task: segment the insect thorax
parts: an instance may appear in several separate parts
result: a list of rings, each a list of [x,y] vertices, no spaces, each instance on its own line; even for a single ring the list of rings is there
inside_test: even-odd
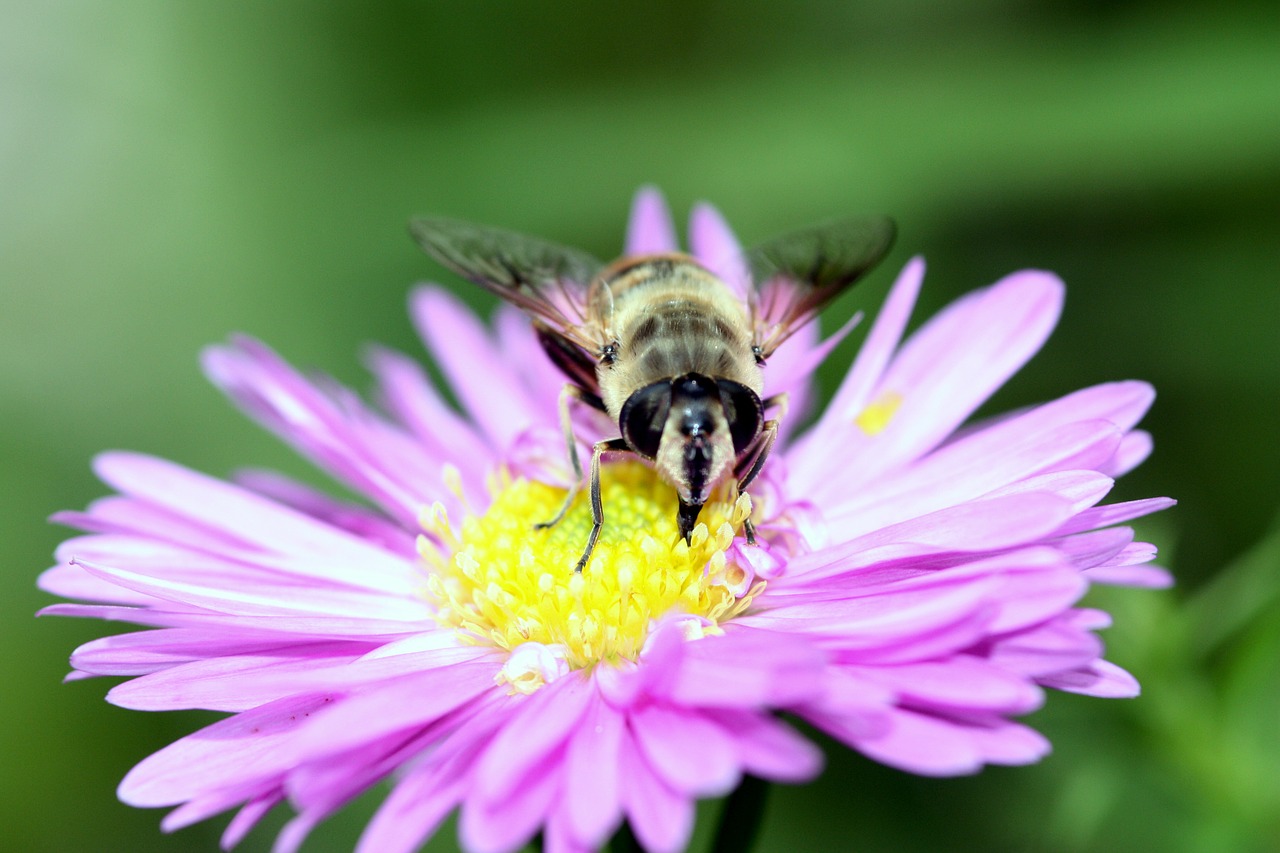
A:
[[[629,392],[657,381],[691,373],[733,380],[762,393],[762,376],[751,352],[751,334],[745,308],[720,279],[688,259],[660,257],[644,260],[626,267],[608,283],[613,298],[612,327],[620,345],[613,365],[600,371],[600,383],[607,408],[616,415]]]

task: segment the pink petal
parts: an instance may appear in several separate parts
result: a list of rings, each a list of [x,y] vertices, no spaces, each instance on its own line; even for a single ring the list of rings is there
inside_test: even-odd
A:
[[[1108,566],[1089,569],[1087,577],[1094,583],[1156,589],[1168,588],[1174,584],[1173,576],[1166,570],[1159,567],[1135,565]]]
[[[432,833],[462,799],[471,781],[475,760],[491,739],[493,731],[505,721],[507,708],[502,700],[478,704],[464,725],[448,737],[400,778],[363,833],[358,845],[358,853],[410,853],[420,847],[424,839]]]
[[[578,725],[595,691],[594,686],[575,672],[549,684],[530,696],[518,700],[510,718],[480,760],[476,770],[477,789],[484,802],[495,806],[526,781],[531,771],[564,742]]]
[[[159,603],[156,597],[129,589],[89,573],[81,566],[69,562],[46,570],[37,578],[37,587],[43,591],[62,597],[106,604],[134,605],[145,606]]]
[[[974,773],[982,767],[982,755],[965,731],[965,726],[928,715],[904,710],[895,710],[889,716],[890,724],[886,731],[877,737],[848,741],[849,745],[880,762],[913,773],[929,776],[947,776]],[[833,732],[838,738],[842,735],[838,732]]]
[[[625,727],[624,717],[609,706],[598,695],[593,697],[590,705],[580,724],[571,731],[566,757],[566,781],[562,809],[574,839],[592,849],[600,847],[617,828],[621,820],[621,780],[618,773],[618,757]]]
[[[381,398],[389,410],[437,457],[443,459],[484,458],[487,448],[471,424],[448,405],[432,384],[419,363],[397,352],[375,346],[368,351],[366,361],[378,379]]]
[[[403,589],[409,572],[403,559],[337,529],[239,487],[193,471],[161,459],[138,454],[117,452],[101,454],[95,461],[95,471],[104,482],[125,493],[217,527],[243,544],[263,552],[306,557],[316,572],[345,562],[347,570],[329,569],[332,577],[352,582],[350,565],[360,565],[359,583],[372,588]],[[415,530],[417,509],[421,502],[415,502]]]
[[[354,638],[371,641],[390,640],[431,630],[433,623],[407,623],[401,621],[323,616],[250,616],[203,612],[174,603],[166,603],[163,609],[100,605],[56,604],[42,609],[37,615],[53,615],[130,622],[135,624],[159,627],[227,628],[251,631],[273,631],[289,635],[323,639]]]
[[[708,637],[688,644],[678,668],[663,695],[684,706],[701,708],[718,707],[783,707],[809,697],[820,689],[824,657],[808,639],[776,632],[756,630],[731,623],[723,636]]]
[[[309,614],[315,616],[352,617],[371,617],[415,623],[430,619],[424,604],[408,599],[333,587],[300,588],[295,584],[272,582],[245,572],[230,571],[226,565],[214,560],[196,562],[193,558],[184,568],[189,571],[194,568],[207,570],[208,580],[165,579],[147,573],[106,566],[98,563],[79,562],[85,569],[100,577],[155,597],[228,614],[254,616]],[[234,579],[239,588],[227,588],[216,582],[220,576],[223,580]]]
[[[1103,530],[1073,535],[1053,541],[1053,546],[1069,560],[1078,569],[1082,571],[1105,563],[1120,554],[1133,540],[1133,531],[1128,528],[1111,528]]]
[[[319,521],[404,558],[417,559],[415,544],[417,532],[408,530],[382,514],[355,504],[337,500],[325,493],[276,472],[258,469],[247,469],[236,472],[234,479],[236,483],[258,494],[306,514]]]
[[[950,711],[983,711],[1004,714],[1026,713],[1039,707],[1043,700],[1042,693],[1026,679],[975,657],[959,655],[948,659],[879,667],[850,667],[851,672],[867,680],[890,688],[903,700],[914,707]]]
[[[161,830],[167,833],[176,831],[207,819],[244,803],[242,814],[232,821],[251,821],[245,831],[258,821],[263,814],[283,799],[276,783],[253,780],[244,785],[234,786],[194,798],[168,813],[161,821]]]
[[[627,231],[624,254],[630,256],[635,255],[662,254],[680,251],[670,213],[660,191],[652,187],[644,187],[636,195],[633,201]]]
[[[362,834],[357,847],[357,853],[414,853],[440,825],[458,803],[465,787],[463,774],[448,774],[436,765],[427,764],[411,770],[399,781],[375,814]]]
[[[866,450],[858,454],[857,478],[866,483],[936,447],[1039,349],[1058,320],[1064,289],[1059,279],[1046,273],[1029,271],[1011,275],[984,291],[968,296],[942,312],[911,338],[887,369],[878,386],[878,391],[900,395],[902,402],[884,430],[859,442]]]
[[[557,797],[563,788],[563,757],[558,751],[533,773],[529,774],[502,798],[494,800],[476,796],[480,791],[474,787],[462,807],[459,834],[464,849],[478,853],[507,853],[524,845],[534,834],[555,806]]]
[[[709,204],[699,203],[693,209],[690,220],[689,235],[691,252],[697,260],[717,276],[746,304],[748,297],[750,276],[744,260],[741,245],[720,213]]]
[[[888,545],[910,544],[898,558],[934,553],[991,551],[1013,547],[1037,541],[1059,530],[1074,514],[1074,507],[1056,495],[1035,493],[991,498],[963,503],[870,532],[846,542],[806,554],[792,560],[780,585],[811,584],[820,579],[843,575],[886,558],[875,550]]]
[[[145,759],[131,770],[122,781],[118,793],[123,802],[140,808],[177,804],[223,787],[242,785],[259,780],[270,780],[287,771],[298,760],[294,747],[298,733],[320,712],[331,706],[335,697],[327,695],[310,695],[285,699],[220,721],[177,741]]]
[[[1113,504],[1093,508],[1080,513],[1059,531],[1060,535],[1082,532],[1124,522],[1171,507],[1178,502],[1168,498],[1159,497]]]
[[[919,291],[925,270],[923,258],[915,257],[907,264],[897,278],[853,365],[830,403],[816,424],[794,444],[788,455],[791,460],[791,480],[798,494],[808,494],[828,481],[830,473],[830,454],[837,437],[846,431],[846,425],[853,422],[870,401],[870,395],[892,357],[904,332]]]
[[[1128,672],[1115,665],[1103,660],[1096,660],[1086,667],[1061,672],[1040,678],[1040,684],[1065,691],[1106,698],[1131,698],[1140,695],[1140,686],[1136,679]]]
[[[1154,447],[1153,437],[1145,430],[1134,430],[1125,436],[1120,446],[1113,457],[1101,470],[1113,477],[1119,477],[1133,470],[1149,457]]]
[[[675,793],[693,796],[720,796],[733,789],[741,777],[733,739],[716,724],[692,710],[676,710],[651,704],[634,710],[629,716],[630,728],[649,766]]]
[[[995,641],[986,657],[996,665],[1011,671],[1039,679],[1076,668],[1092,664],[1102,652],[1102,645],[1098,638],[1086,630],[1060,619],[1032,629],[1022,631]]]
[[[1097,465],[1111,457],[1121,438],[1114,425],[1102,419],[1025,430],[1017,418],[936,451],[883,483],[854,489],[837,477],[828,477],[828,484],[813,493],[810,498],[825,508],[831,524],[838,526],[849,537],[1005,490],[1023,480],[1047,472],[1089,468],[1082,456],[1092,454]]]
[[[804,422],[811,409],[814,386],[814,373],[836,347],[861,322],[862,314],[858,312],[826,339],[819,341],[819,324],[812,323],[797,331],[781,345],[769,359],[765,371],[765,397],[786,394],[788,401],[788,413],[779,426],[779,446],[786,446],[795,430]]]
[[[246,654],[286,648],[294,644],[291,640],[269,633],[210,631],[181,628],[171,628],[112,635],[88,642],[74,651],[70,661],[75,668],[98,675],[140,675],[164,669],[182,663],[227,655]],[[367,649],[369,644],[359,644],[354,648]]]
[[[499,668],[494,660],[440,666],[390,678],[379,684],[367,685],[338,703],[302,733],[299,747],[312,756],[328,755],[354,749],[395,733],[425,727],[456,710],[466,707],[481,694],[495,690],[494,680]]]
[[[1043,735],[1023,725],[1005,720],[989,721],[985,726],[970,726],[965,732],[981,755],[984,763],[1004,765],[1025,765],[1039,761],[1051,752],[1051,745]]]
[[[770,716],[734,711],[722,711],[709,714],[735,738],[734,749],[744,770],[762,778],[788,783],[807,782],[819,774],[823,765],[823,752],[784,723]]]
[[[207,348],[201,356],[206,375],[249,415],[354,489],[376,501],[391,515],[410,527],[415,523],[417,508],[428,500],[421,491],[421,483],[435,483],[440,461],[430,458],[412,437],[365,406],[354,394],[330,380],[323,388],[305,378],[263,343],[244,337],[234,339],[231,346]]]
[[[355,644],[299,644],[267,654],[246,654],[193,661],[120,684],[108,692],[108,701],[119,706],[141,710],[171,710],[195,708],[235,712],[247,710],[291,694],[346,689],[419,671],[474,661],[484,654],[480,649],[468,648],[359,661],[365,649]]]
[[[530,399],[524,388],[499,356],[497,347],[489,332],[462,302],[441,289],[422,288],[414,292],[411,305],[412,315],[419,332],[469,417],[487,435],[489,446],[500,449],[509,446],[520,433],[540,421],[554,427],[554,400],[538,402]],[[538,420],[534,413],[545,407],[549,408],[548,416]],[[474,381],[477,376],[485,378],[483,382]]]
[[[975,631],[989,625],[992,616],[987,605],[996,586],[994,579],[961,579],[947,586],[929,590],[881,591],[872,596],[826,600],[770,600],[768,608],[741,618],[743,623],[782,632],[809,632],[844,650],[855,649],[862,651],[892,647],[902,642],[932,635],[958,625],[964,629],[958,635],[967,642]]]
[[[250,801],[244,805],[227,826],[220,840],[220,846],[225,850],[230,850],[239,844],[253,827],[273,808],[283,799],[279,794],[268,795]]]
[[[684,849],[692,832],[694,813],[692,802],[687,798],[676,793],[663,782],[642,756],[638,745],[628,737],[623,742],[619,758],[619,775],[628,781],[622,789],[625,810],[631,827],[644,849],[652,853],[675,853]]]

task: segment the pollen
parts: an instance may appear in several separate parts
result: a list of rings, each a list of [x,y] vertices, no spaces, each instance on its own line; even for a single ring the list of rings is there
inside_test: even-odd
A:
[[[884,391],[854,418],[854,423],[868,435],[875,436],[885,429],[903,402],[903,397],[898,393],[891,391]]]
[[[677,533],[677,495],[648,466],[628,461],[605,465],[600,475],[604,523],[590,562],[581,574],[574,571],[591,529],[591,516],[585,488],[562,520],[550,529],[535,529],[536,524],[553,518],[565,499],[566,490],[529,479],[500,475],[491,486],[494,498],[484,514],[468,514],[456,529],[439,504],[423,514],[419,550],[428,568],[427,592],[439,623],[458,632],[467,641],[512,651],[529,642],[556,649],[570,669],[637,659],[656,620],[675,612],[701,618],[706,633],[718,632],[720,624],[744,611],[763,588],[762,582],[742,590],[743,569],[727,557],[752,510],[750,498],[729,485],[719,488],[704,506],[688,543]]]

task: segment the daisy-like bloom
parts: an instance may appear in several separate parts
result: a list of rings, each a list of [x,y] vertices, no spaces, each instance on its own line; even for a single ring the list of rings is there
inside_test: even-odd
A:
[[[584,500],[554,529],[532,529],[554,515],[571,480],[555,406],[563,380],[542,352],[524,316],[503,307],[490,330],[445,291],[427,286],[412,294],[411,314],[461,406],[454,410],[412,359],[381,348],[368,353],[380,403],[376,410],[333,381],[304,376],[262,344],[244,337],[204,353],[207,375],[246,411],[368,502],[349,504],[271,472],[248,471],[229,483],[154,457],[114,451],[96,458],[96,472],[116,493],[55,520],[87,532],[64,543],[40,586],[69,600],[43,612],[124,621],[151,628],[92,641],[72,654],[73,676],[131,676],[108,693],[109,702],[138,710],[209,709],[230,715],[142,760],[124,779],[119,794],[131,806],[173,807],[162,827],[173,830],[238,806],[222,840],[230,848],[271,808],[285,801],[297,812],[276,843],[291,852],[318,823],[371,786],[388,779],[392,788],[360,840],[363,851],[413,851],[457,808],[463,847],[480,853],[515,850],[540,831],[548,851],[595,850],[625,821],[648,851],[679,851],[689,840],[696,799],[729,793],[746,774],[780,782],[804,782],[820,772],[821,753],[785,721],[800,718],[876,761],[926,776],[971,773],[985,765],[1034,763],[1050,748],[1042,735],[1010,719],[1039,707],[1046,687],[1106,697],[1135,696],[1136,680],[1101,657],[1106,614],[1076,605],[1091,582],[1159,587],[1168,579],[1124,522],[1172,504],[1166,498],[1100,505],[1115,479],[1149,455],[1151,438],[1134,427],[1154,397],[1143,382],[1102,384],[1020,412],[965,425],[977,407],[1039,349],[1058,318],[1064,286],[1047,272],[1022,271],[960,299],[903,341],[925,265],[913,259],[902,272],[834,399],[803,435],[785,433],[747,499],[725,486],[705,506],[689,544],[676,534],[674,491],[637,460],[607,462],[601,476],[606,523],[588,570],[572,572],[591,520]],[[766,393],[790,392],[793,428],[809,395],[808,374],[829,349],[810,327],[784,344],[766,367]],[[690,252],[726,279],[740,274],[738,245],[716,211],[703,205],[691,217]],[[637,196],[625,247],[628,253],[675,251],[677,242],[662,198],[650,190]],[[585,446],[617,429],[586,414],[575,428]],[[747,546],[742,523],[753,519],[760,543]]]

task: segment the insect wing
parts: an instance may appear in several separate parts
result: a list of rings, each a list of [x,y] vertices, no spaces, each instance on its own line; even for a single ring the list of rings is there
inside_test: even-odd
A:
[[[425,217],[413,219],[410,224],[411,233],[425,252],[444,266],[524,310],[576,345],[591,349],[601,344],[590,331],[592,322],[587,309],[587,287],[602,265],[598,260],[584,252],[513,232],[446,218]]]
[[[826,305],[870,270],[888,253],[896,232],[893,221],[882,216],[835,221],[780,236],[750,250],[746,256],[753,283],[750,302],[755,344],[765,359],[796,330],[814,318]]]

